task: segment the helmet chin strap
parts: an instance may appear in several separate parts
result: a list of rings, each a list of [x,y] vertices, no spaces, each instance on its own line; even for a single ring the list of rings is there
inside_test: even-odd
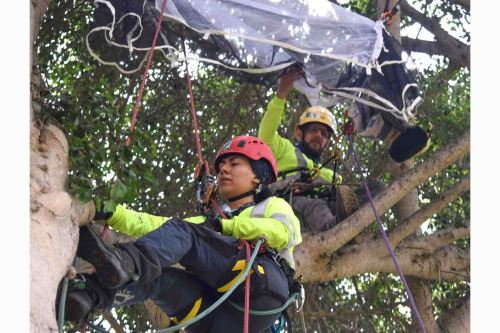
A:
[[[233,202],[240,199],[258,194],[262,189],[262,184],[259,184],[256,188],[249,191],[245,192],[241,194],[227,199],[228,202]]]

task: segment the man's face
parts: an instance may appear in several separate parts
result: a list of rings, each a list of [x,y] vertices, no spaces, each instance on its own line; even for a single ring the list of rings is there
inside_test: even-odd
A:
[[[310,150],[319,155],[321,155],[329,144],[331,136],[331,131],[326,125],[319,123],[310,123],[303,126],[303,142]]]

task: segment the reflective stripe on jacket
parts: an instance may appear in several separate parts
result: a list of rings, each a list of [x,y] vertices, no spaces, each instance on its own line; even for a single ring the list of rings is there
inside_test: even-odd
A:
[[[240,214],[229,219],[221,219],[222,225],[222,234],[233,237],[236,239],[243,239],[251,241],[264,238],[268,247],[275,249],[280,252],[289,251],[289,255],[284,255],[292,266],[291,254],[295,245],[301,243],[300,224],[291,207],[285,200],[275,197],[271,197],[256,205],[248,207],[241,212]],[[131,236],[138,238],[156,229],[169,220],[169,218],[134,211],[126,208],[122,205],[117,205],[116,210],[107,222],[114,229]],[[199,224],[205,221],[205,216],[196,216],[183,219],[191,223]]]
[[[258,137],[262,139],[271,149],[276,159],[279,172],[299,169],[301,167],[306,166],[308,170],[314,170],[315,166],[314,162],[293,145],[291,141],[280,136],[277,131],[281,123],[286,101],[276,96],[269,102],[266,111],[260,123],[258,133]],[[332,182],[333,178],[333,170],[323,167],[320,171],[320,177],[327,182]],[[290,175],[297,173],[295,172],[291,172]]]

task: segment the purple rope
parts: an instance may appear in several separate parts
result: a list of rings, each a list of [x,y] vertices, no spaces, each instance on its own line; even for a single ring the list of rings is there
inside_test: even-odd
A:
[[[360,172],[367,195],[375,216],[379,225],[380,229],[386,245],[389,251],[398,273],[403,283],[407,293],[411,308],[413,311],[416,317],[422,332],[426,333],[425,327],[415,304],[410,289],[402,272],[399,265],[394,252],[386,234],[378,210],[373,201],[373,199],[364,175],[361,168],[361,164],[356,154],[351,134],[347,134],[352,153],[354,157],[357,166]]]

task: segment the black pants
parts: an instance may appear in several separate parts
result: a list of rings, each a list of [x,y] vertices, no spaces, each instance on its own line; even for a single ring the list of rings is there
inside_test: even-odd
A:
[[[138,253],[131,255],[137,259],[135,265],[151,265],[155,262],[161,266],[161,273],[156,276],[149,276],[149,282],[139,278],[140,283],[132,283],[114,291],[114,300],[112,306],[120,306],[138,303],[150,298],[176,322],[181,323],[197,315],[216,301],[244,271],[246,254],[245,248],[239,249],[239,242],[233,238],[221,235],[209,229],[192,224],[179,219],[171,219],[159,228],[124,248],[129,252],[133,252],[135,247]],[[287,280],[282,270],[274,260],[264,254],[259,254],[254,263],[251,275],[250,308],[256,310],[269,310],[278,308],[285,302],[289,293]],[[187,328],[187,332],[242,332],[244,314],[226,301],[207,317]],[[250,332],[263,332],[273,324],[280,314],[264,316],[250,316]],[[229,300],[242,306],[244,305],[244,283],[235,290]],[[148,250],[148,257],[157,256],[158,260],[142,260],[144,249]],[[169,267],[178,262],[187,269],[183,270]],[[150,272],[155,270],[142,267],[139,271]]]
[[[339,223],[335,208],[335,201],[324,198],[309,198],[311,197],[297,195],[292,198],[292,207],[300,222],[302,232],[309,232],[316,234],[330,229]],[[368,186],[371,193],[372,197],[384,191],[386,187],[384,183],[380,181],[369,181]],[[368,197],[363,184],[354,190],[360,206],[368,201]]]

